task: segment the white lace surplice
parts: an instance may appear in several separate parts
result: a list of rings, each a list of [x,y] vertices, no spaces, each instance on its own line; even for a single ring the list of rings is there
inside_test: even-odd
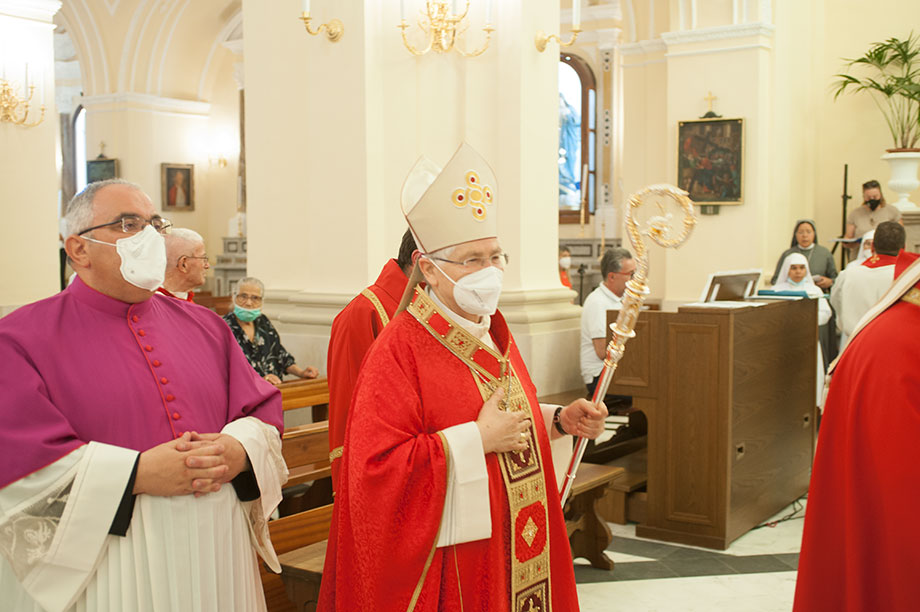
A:
[[[256,563],[256,550],[275,568],[279,564],[268,539],[266,507],[280,499],[280,487],[286,476],[277,430],[250,416],[227,425],[223,431],[239,439],[248,453],[263,497],[252,502],[240,502],[232,486],[226,484],[220,491],[197,498],[191,495],[171,497],[138,496],[126,537],[108,535],[109,528],[133,466],[136,452],[93,442],[0,491],[0,602],[16,611],[65,610],[85,611],[160,610],[265,610],[265,603]]]

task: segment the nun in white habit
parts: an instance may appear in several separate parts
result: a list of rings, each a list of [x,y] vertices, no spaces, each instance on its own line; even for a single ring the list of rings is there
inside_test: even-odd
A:
[[[810,299],[818,299],[818,326],[826,325],[831,317],[832,311],[822,290],[815,285],[810,272],[807,258],[800,253],[791,253],[785,258],[773,289],[779,291],[804,291]],[[816,371],[817,383],[816,388],[817,396],[816,401],[818,406],[823,405],[825,371],[820,341],[817,345],[817,364]]]

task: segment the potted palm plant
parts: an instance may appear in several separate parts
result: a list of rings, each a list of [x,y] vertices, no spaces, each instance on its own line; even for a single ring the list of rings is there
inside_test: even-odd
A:
[[[901,198],[893,204],[903,211],[916,211],[920,209],[908,199],[910,192],[920,187],[920,183],[917,179],[917,170],[920,165],[920,58],[920,38],[912,33],[907,39],[890,38],[882,42],[874,43],[862,57],[847,60],[846,73],[836,75],[834,100],[845,92],[867,92],[883,114],[895,145],[882,157],[891,167],[892,177],[888,185]]]

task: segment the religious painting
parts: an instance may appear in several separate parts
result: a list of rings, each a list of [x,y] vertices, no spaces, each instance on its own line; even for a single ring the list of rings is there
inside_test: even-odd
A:
[[[688,193],[693,201],[699,203],[740,204],[742,200],[743,160],[743,119],[705,119],[679,122],[678,145],[678,185]]]
[[[161,187],[162,211],[194,211],[194,164],[177,164],[161,163]]]
[[[86,166],[87,184],[119,177],[119,163],[117,159],[101,157],[86,162]]]

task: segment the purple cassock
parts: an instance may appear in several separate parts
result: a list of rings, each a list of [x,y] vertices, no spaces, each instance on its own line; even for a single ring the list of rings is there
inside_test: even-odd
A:
[[[65,292],[21,308],[0,320],[0,488],[48,466],[90,440],[142,451],[192,431],[203,433],[219,432],[228,422],[251,415],[283,432],[280,391],[259,377],[247,361],[224,320],[201,306],[156,294],[146,301],[130,305],[99,293],[77,278]]]

